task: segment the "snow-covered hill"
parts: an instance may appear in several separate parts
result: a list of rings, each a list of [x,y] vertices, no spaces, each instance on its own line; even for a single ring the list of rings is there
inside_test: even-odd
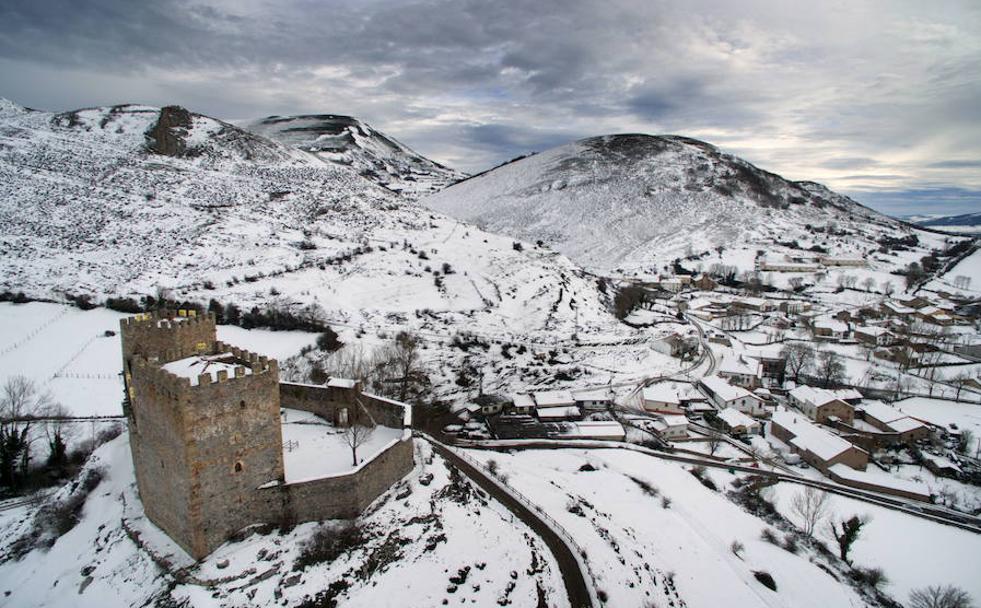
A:
[[[352,117],[327,114],[320,115],[272,116],[241,123],[243,128],[268,138],[311,153],[325,162],[348,166],[372,181],[411,198],[415,198],[436,192],[465,177],[462,173],[448,168],[420,155],[391,137]]]
[[[580,264],[593,270],[644,274],[656,271],[675,258],[704,254],[717,248],[774,251],[782,241],[808,248],[828,240],[826,228],[847,232],[847,238],[823,244],[830,252],[853,255],[866,253],[881,235],[903,236],[908,228],[816,183],[791,182],[725,153],[707,143],[683,137],[624,134],[585,139],[512,162],[448,188],[422,201],[429,207],[475,223],[486,229],[533,241],[542,240]]]
[[[427,351],[437,378],[453,378],[465,357],[471,367],[486,367],[485,389],[516,383],[550,381],[556,366],[526,366],[536,353],[568,348],[568,365],[602,377],[602,381],[671,368],[677,363],[646,348],[652,333],[620,325],[608,310],[608,296],[597,282],[564,257],[485,232],[424,208],[358,174],[356,168],[322,162],[311,154],[184,109],[125,106],[95,108],[60,114],[31,111],[6,102],[0,112],[0,289],[60,301],[72,294],[91,294],[98,303],[107,295],[136,296],[163,291],[176,299],[250,306],[319,307],[323,318],[347,333],[344,340],[373,339],[404,329],[415,331],[435,347]],[[523,344],[522,354],[503,357],[497,347],[468,352],[448,346],[453,336],[462,330],[507,345]]]

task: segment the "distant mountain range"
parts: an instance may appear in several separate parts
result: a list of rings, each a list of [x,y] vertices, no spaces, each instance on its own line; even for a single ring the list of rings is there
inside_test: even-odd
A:
[[[968,234],[981,234],[981,212],[975,212],[971,213],[943,216],[928,216],[912,217],[907,219],[919,225],[949,231]]]

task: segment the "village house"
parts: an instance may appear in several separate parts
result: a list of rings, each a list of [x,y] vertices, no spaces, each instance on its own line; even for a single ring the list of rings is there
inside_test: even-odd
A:
[[[529,415],[533,413],[536,406],[535,401],[531,394],[525,393],[515,393],[512,398],[512,404],[511,411],[516,414]]]
[[[536,406],[536,413],[539,419],[544,421],[575,420],[581,418],[582,414],[570,390],[553,390],[532,393]]]
[[[750,434],[759,434],[761,429],[760,422],[733,408],[727,408],[717,413],[717,419],[723,427],[730,435],[739,436]]]
[[[668,413],[683,413],[682,405],[676,385],[672,383],[663,382],[642,388],[642,406],[646,411]]]
[[[601,388],[597,389],[591,389],[573,390],[572,395],[576,405],[583,411],[606,411],[613,403],[613,397],[610,389]]]
[[[879,326],[860,326],[855,328],[854,335],[857,340],[869,346],[877,347],[891,345],[895,340],[895,335],[888,328]]]
[[[921,422],[908,416],[899,410],[880,401],[871,401],[862,405],[858,412],[862,420],[874,427],[884,432],[897,433],[899,441],[903,443],[911,443],[928,437],[930,433],[930,428]]]
[[[788,301],[783,301],[779,304],[778,309],[785,314],[799,314],[811,310],[812,304],[809,302],[797,300],[786,300]]]
[[[700,386],[709,398],[719,410],[731,407],[745,413],[756,416],[762,416],[765,410],[760,398],[741,387],[735,386],[718,376],[711,376],[700,379]]]
[[[782,383],[784,377],[786,365],[786,358],[780,345],[755,346],[747,347],[744,356],[757,361],[759,365],[760,376],[766,385],[768,379],[778,383]]]
[[[813,323],[813,333],[815,337],[833,340],[841,340],[847,338],[849,331],[849,327],[847,323],[831,318],[833,319],[816,319]]]
[[[655,341],[651,346],[652,349],[659,353],[674,357],[679,357],[690,352],[696,352],[698,347],[698,342],[696,338],[690,337],[684,337],[677,333],[673,333]]]
[[[829,468],[837,464],[844,464],[856,470],[865,470],[868,462],[868,453],[845,440],[812,424],[806,417],[780,408],[773,415],[771,421],[771,435],[785,443],[806,462],[823,473],[828,474]]]
[[[655,416],[654,425],[654,429],[662,439],[670,440],[687,438],[688,434],[688,420],[684,415],[672,414],[660,414]]]
[[[807,417],[820,423],[827,423],[829,418],[833,417],[850,424],[854,418],[854,408],[846,402],[840,399],[833,392],[823,389],[802,385],[791,390],[788,395],[791,404],[800,409]]]
[[[734,300],[731,304],[731,308],[736,311],[761,313],[773,311],[775,307],[772,302],[763,298],[755,297],[747,297]]]
[[[694,279],[692,280],[691,285],[696,288],[703,291],[714,291],[718,286],[717,282],[704,273],[699,275]]]
[[[611,441],[624,441],[626,434],[624,427],[618,422],[610,420],[593,421],[585,420],[575,422],[561,423],[549,426],[557,429],[549,432],[549,437],[567,439],[581,439]]]
[[[831,392],[839,399],[853,406],[858,405],[864,398],[861,392],[853,388],[845,388],[843,389],[836,389]]]
[[[883,315],[903,319],[909,319],[915,315],[916,311],[915,309],[891,300],[886,300],[880,306],[880,311]]]
[[[716,373],[727,380],[732,384],[748,389],[752,389],[760,386],[762,373],[760,363],[756,360],[741,355],[724,357],[718,368]]]

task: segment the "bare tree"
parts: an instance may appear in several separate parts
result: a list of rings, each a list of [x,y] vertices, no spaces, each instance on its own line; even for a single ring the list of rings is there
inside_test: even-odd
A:
[[[421,368],[421,356],[418,339],[406,332],[400,332],[395,339],[394,344],[385,349],[381,355],[383,365],[389,372],[388,381],[396,385],[397,389],[394,393],[395,398],[403,402],[415,394],[419,393],[428,380]]]
[[[834,351],[829,350],[821,353],[816,371],[816,375],[822,380],[822,385],[826,388],[837,385],[844,384],[847,379],[845,371],[845,367],[840,354]]]
[[[895,287],[892,281],[886,280],[881,283],[881,290],[885,295],[890,296],[894,293]]]
[[[861,517],[855,515],[847,520],[839,523],[832,521],[830,525],[832,534],[839,546],[839,555],[841,559],[847,563],[850,563],[848,556],[850,549],[861,533],[861,530],[869,521],[867,517]]]
[[[367,441],[374,432],[374,427],[365,425],[360,423],[353,423],[342,430],[342,437],[347,445],[351,448],[352,454],[353,467],[358,465],[357,449]]]
[[[870,276],[863,280],[862,283],[864,288],[867,292],[871,292],[876,283],[874,278]]]
[[[27,472],[30,462],[30,447],[33,440],[31,427],[38,417],[46,415],[54,405],[50,394],[40,389],[33,380],[23,376],[11,376],[4,385],[0,397],[0,484],[12,487],[18,484],[18,475],[23,476]]]
[[[790,342],[782,349],[781,354],[786,359],[786,371],[794,378],[795,382],[799,381],[800,375],[806,371],[814,361],[815,352],[813,347],[803,342]]]
[[[830,499],[828,494],[813,487],[807,486],[793,497],[791,504],[791,511],[801,519],[803,533],[808,537],[812,537],[817,528],[830,514]]]
[[[710,455],[714,456],[714,455],[718,450],[722,443],[722,439],[717,435],[710,435],[707,443],[709,447]]]
[[[969,608],[973,606],[970,595],[960,588],[950,585],[938,585],[910,591],[909,608]]]

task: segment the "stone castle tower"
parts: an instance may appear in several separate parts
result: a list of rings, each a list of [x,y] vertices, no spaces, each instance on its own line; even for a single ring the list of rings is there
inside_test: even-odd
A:
[[[274,517],[277,506],[264,503],[257,488],[270,483],[281,483],[284,478],[277,361],[217,342],[215,317],[182,311],[146,314],[121,320],[123,367],[129,405],[127,415],[130,428],[130,443],[139,492],[147,517],[194,557],[202,558],[242,527]]]

